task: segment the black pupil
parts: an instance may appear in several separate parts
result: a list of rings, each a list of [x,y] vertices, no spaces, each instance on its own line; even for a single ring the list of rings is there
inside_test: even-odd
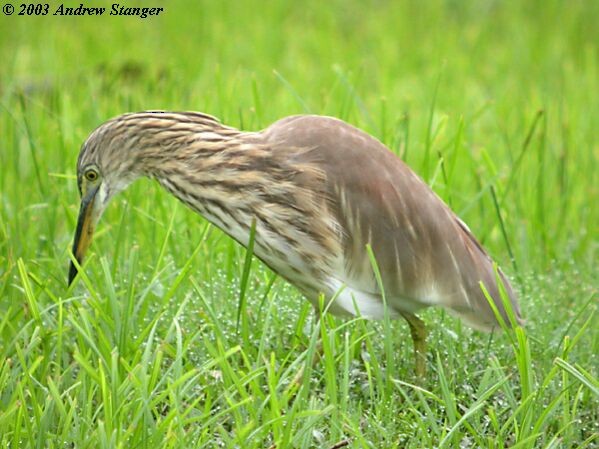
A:
[[[92,181],[96,179],[96,173],[92,171],[89,171],[87,174],[87,178]]]

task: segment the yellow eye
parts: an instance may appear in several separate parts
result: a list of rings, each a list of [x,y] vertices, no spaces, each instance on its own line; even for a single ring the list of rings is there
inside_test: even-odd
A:
[[[85,177],[88,181],[93,182],[97,180],[98,178],[98,172],[94,169],[87,169],[85,172]]]

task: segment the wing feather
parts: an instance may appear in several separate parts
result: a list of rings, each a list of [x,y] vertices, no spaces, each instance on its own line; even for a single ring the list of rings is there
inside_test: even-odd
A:
[[[264,132],[274,150],[293,147],[304,149],[290,154],[291,161],[316,165],[324,174],[322,190],[328,197],[329,212],[336,218],[342,231],[340,266],[333,268],[332,275],[350,289],[363,295],[380,297],[380,293],[365,248],[370,243],[377,261],[389,305],[398,312],[408,311],[432,305],[444,306],[463,318],[473,327],[490,328],[496,325],[495,317],[480,287],[481,281],[485,285],[500,312],[506,316],[500,297],[492,260],[466,226],[418,175],[379,141],[354,127],[338,119],[318,116],[295,116],[277,122]],[[516,316],[521,317],[516,297],[505,275],[499,270],[499,277],[509,297]]]

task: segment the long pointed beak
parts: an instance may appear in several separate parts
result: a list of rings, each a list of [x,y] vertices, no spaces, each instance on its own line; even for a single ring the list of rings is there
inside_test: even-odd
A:
[[[86,252],[92,240],[93,234],[95,227],[95,215],[94,211],[96,195],[98,191],[99,185],[88,190],[83,198],[82,197],[80,208],[72,252],[81,267]],[[72,261],[70,264],[68,278],[68,285],[72,285],[71,284],[78,273],[78,269]]]

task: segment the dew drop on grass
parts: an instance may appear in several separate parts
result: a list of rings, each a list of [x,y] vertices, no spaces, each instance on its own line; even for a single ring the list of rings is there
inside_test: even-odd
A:
[[[163,283],[158,279],[152,283],[151,290],[151,292],[157,297],[163,297],[165,293],[165,289]]]
[[[459,339],[459,335],[458,337],[457,333],[452,330],[448,328],[449,329],[445,329],[445,333],[455,341],[458,341]]]
[[[319,445],[323,445],[325,442],[325,437],[323,433],[319,430],[317,429],[313,429],[312,434],[314,438],[319,444]]]

